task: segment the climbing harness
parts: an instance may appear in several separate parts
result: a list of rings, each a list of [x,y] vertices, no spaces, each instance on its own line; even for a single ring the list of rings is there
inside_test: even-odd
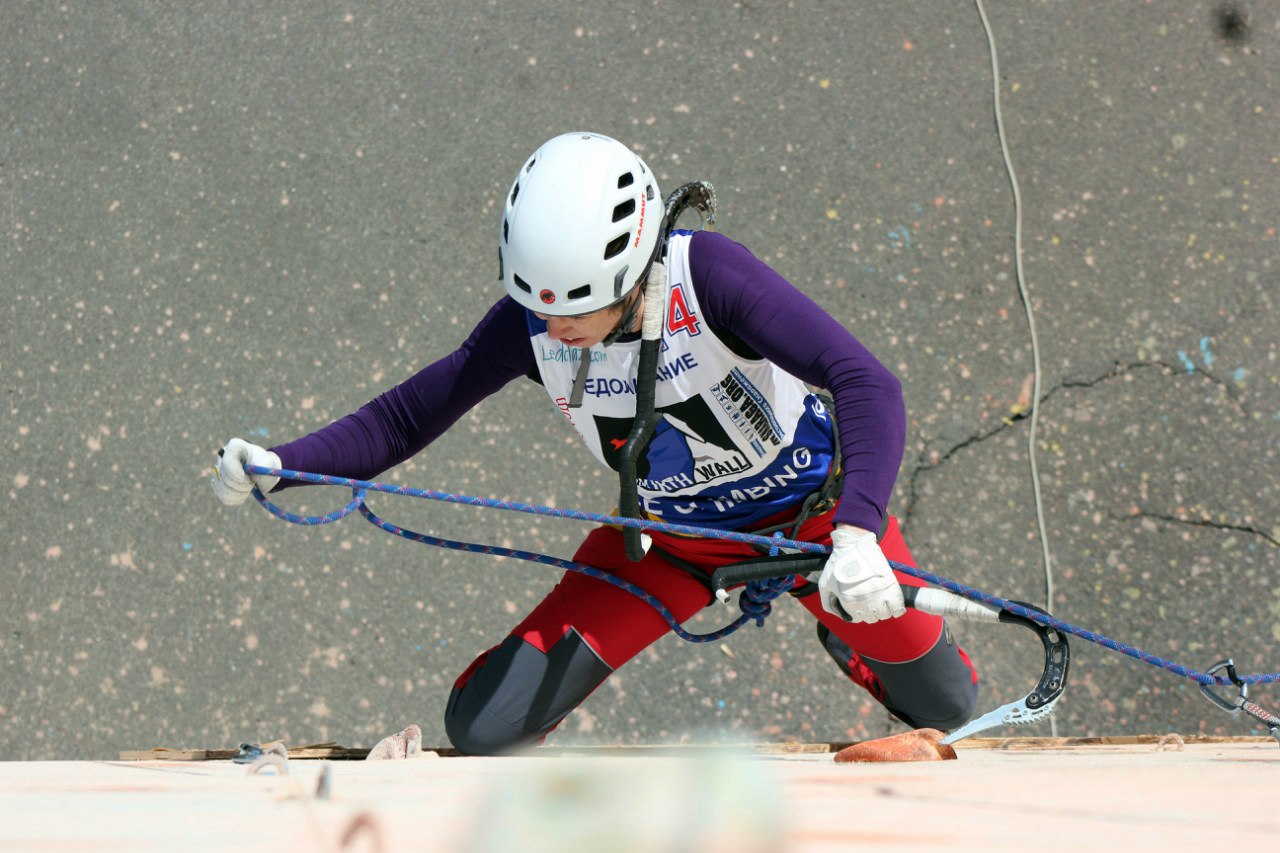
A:
[[[798,575],[813,573],[829,553],[828,546],[783,537],[780,530],[769,536],[511,502],[285,469],[246,465],[245,472],[320,485],[350,487],[354,496],[344,507],[324,515],[300,516],[275,505],[255,487],[254,498],[272,514],[290,523],[311,526],[335,522],[357,511],[378,528],[403,538],[447,549],[522,559],[597,578],[640,598],[655,609],[676,635],[690,642],[711,642],[727,636],[751,620],[761,627],[771,610],[770,602],[790,590]],[[679,623],[661,601],[643,589],[595,567],[529,551],[453,540],[407,530],[378,517],[366,504],[369,491],[616,526],[623,528],[733,541],[767,549],[770,555],[720,568],[711,576],[716,599],[729,602],[729,589],[744,584],[738,603],[743,613],[722,629],[704,634],[692,634]],[[1200,672],[1059,619],[1038,608],[999,597],[903,563],[890,561],[891,568],[930,583],[932,588],[904,588],[904,597],[914,608],[940,616],[1024,625],[1038,634],[1046,652],[1045,668],[1035,688],[1025,697],[982,716],[948,736],[948,743],[997,726],[1033,723],[1048,718],[1066,686],[1070,655],[1065,634],[1075,636],[1197,682],[1213,704],[1235,716],[1243,712],[1267,725],[1272,735],[1280,742],[1280,720],[1247,698],[1247,685],[1280,682],[1280,673],[1239,675],[1230,659],[1215,664],[1208,672]],[[1209,688],[1234,685],[1240,692],[1234,700],[1225,699]]]

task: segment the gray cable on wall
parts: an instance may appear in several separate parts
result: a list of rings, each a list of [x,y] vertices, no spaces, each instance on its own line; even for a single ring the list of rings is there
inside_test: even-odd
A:
[[[1028,452],[1035,509],[1043,563],[1045,608],[1052,611],[1054,590],[1052,564],[1036,457],[1036,444],[1041,395],[1041,371],[1039,345],[1034,314],[1025,282],[1022,255],[1022,203],[1019,184],[1009,152],[1001,109],[999,64],[995,40],[982,0],[975,0],[989,46],[992,74],[994,113],[997,133],[1014,200],[1015,229],[1014,234],[1015,276],[1020,296],[1023,302],[1030,333],[1033,364],[1033,385],[1028,443]],[[1056,719],[1050,718],[1051,733],[1057,737]]]

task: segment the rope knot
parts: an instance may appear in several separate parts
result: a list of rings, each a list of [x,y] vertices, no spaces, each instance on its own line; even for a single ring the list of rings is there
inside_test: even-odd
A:
[[[765,620],[771,613],[771,602],[790,589],[794,582],[794,576],[751,581],[746,584],[742,593],[739,597],[739,606],[743,613],[755,620],[758,627],[763,627]]]

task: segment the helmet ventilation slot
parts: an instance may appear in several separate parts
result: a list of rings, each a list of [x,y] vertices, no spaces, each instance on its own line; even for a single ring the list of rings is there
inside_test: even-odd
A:
[[[616,223],[634,213],[636,206],[635,199],[628,199],[614,207],[612,222]]]
[[[630,239],[630,231],[613,239],[606,245],[603,257],[605,261],[611,259],[622,253],[625,249]]]

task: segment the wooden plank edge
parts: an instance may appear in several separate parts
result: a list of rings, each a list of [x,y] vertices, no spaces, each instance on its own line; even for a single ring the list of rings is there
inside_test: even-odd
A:
[[[606,754],[654,755],[676,754],[685,755],[712,752],[733,752],[764,756],[824,754],[837,752],[857,742],[769,742],[732,744],[640,744],[539,746],[526,754],[534,756],[601,755]],[[1052,750],[1078,747],[1156,745],[1164,738],[1173,742],[1173,735],[1127,735],[1119,736],[968,738],[953,745],[959,750]],[[124,751],[119,754],[120,761],[224,761],[234,759],[238,749],[160,748],[147,750]],[[290,760],[364,760],[369,748],[351,748],[331,743],[288,748]],[[1184,744],[1274,744],[1276,740],[1267,736],[1178,735]],[[423,749],[442,757],[463,757],[459,751],[449,746]]]

